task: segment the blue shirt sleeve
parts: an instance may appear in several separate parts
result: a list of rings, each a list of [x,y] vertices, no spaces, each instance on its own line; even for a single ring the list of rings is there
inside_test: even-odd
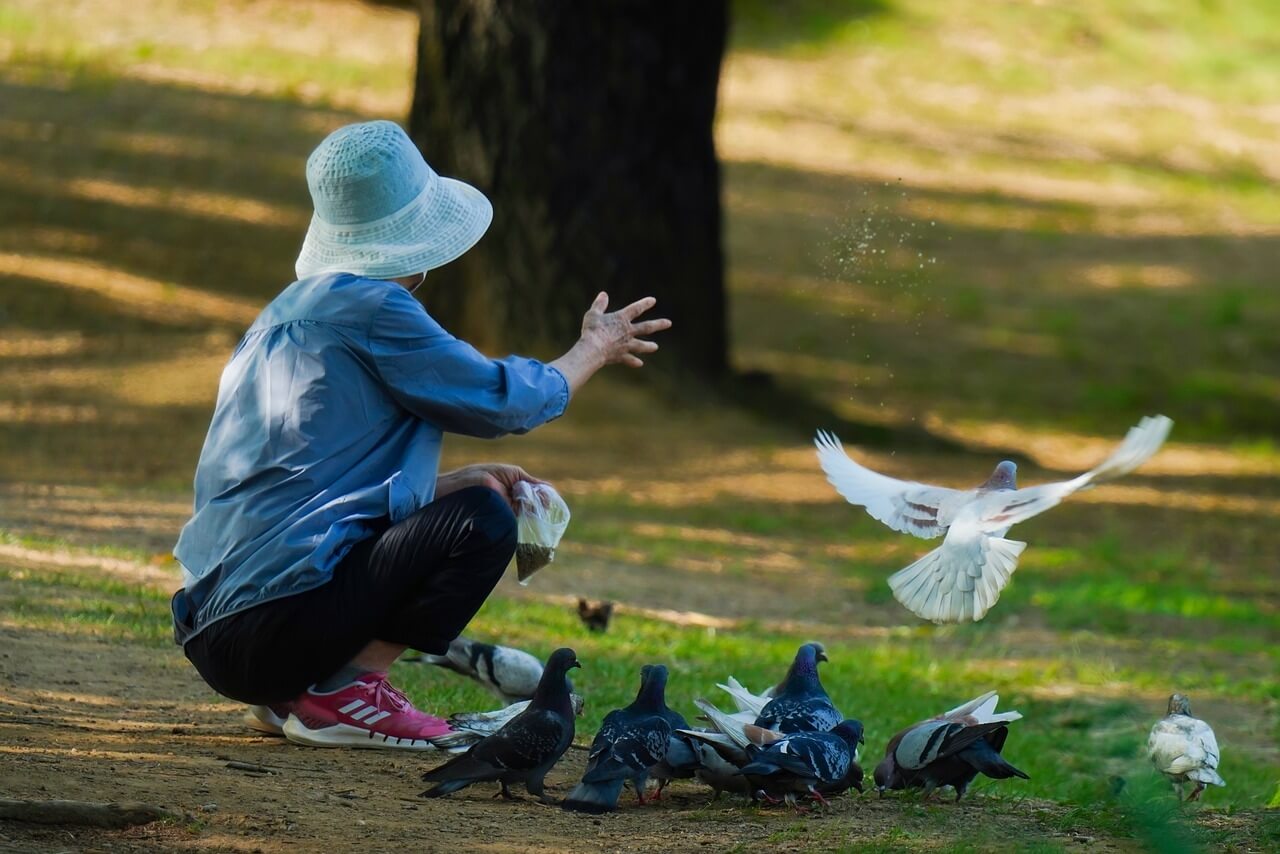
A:
[[[523,433],[562,414],[569,401],[569,385],[560,371],[537,360],[515,356],[492,360],[444,330],[406,289],[390,287],[371,323],[369,344],[376,368],[395,399],[411,413],[449,432],[488,438],[510,433]]]

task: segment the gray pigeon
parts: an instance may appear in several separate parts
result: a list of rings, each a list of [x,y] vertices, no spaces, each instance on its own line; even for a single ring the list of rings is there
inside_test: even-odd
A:
[[[438,749],[456,752],[464,750],[486,737],[495,733],[526,709],[532,701],[524,700],[494,711],[455,713],[447,720],[453,731],[430,741]],[[585,702],[581,695],[574,693],[569,696],[575,716],[582,716]]]
[[[864,507],[869,515],[895,530],[928,539],[946,535],[942,545],[888,579],[896,599],[916,615],[940,624],[980,620],[996,602],[1009,580],[1027,543],[1003,538],[1013,525],[1046,511],[1074,493],[1131,472],[1155,454],[1169,434],[1173,422],[1165,416],[1143,417],[1105,462],[1072,480],[1017,489],[1015,463],[1003,460],[987,481],[975,489],[959,490],[896,479],[882,475],[853,462],[835,436],[820,430],[815,441],[819,462],[830,483],[849,503]]]
[[[1185,695],[1174,693],[1169,699],[1166,717],[1156,723],[1151,730],[1148,742],[1148,756],[1156,768],[1170,779],[1180,799],[1183,797],[1183,785],[1188,782],[1196,784],[1186,800],[1197,801],[1207,785],[1226,786],[1225,780],[1216,772],[1221,756],[1214,732],[1207,723],[1191,715],[1189,700]]]
[[[713,789],[717,799],[723,791],[750,796],[754,791],[749,780],[738,772],[751,760],[750,751],[754,748],[762,748],[785,737],[782,733],[758,727],[743,720],[740,714],[727,714],[705,699],[700,698],[693,701],[711,725],[710,729],[681,729],[678,733],[696,742],[701,766],[693,773],[696,779]]]
[[[496,781],[500,783],[500,795],[509,799],[514,797],[508,789],[510,783],[522,783],[530,793],[545,803],[552,803],[544,792],[543,782],[546,775],[572,743],[575,732],[574,716],[566,675],[569,669],[580,666],[573,649],[561,648],[552,653],[529,706],[498,731],[475,744],[466,752],[423,775],[423,780],[437,785],[421,793],[423,797],[433,798],[449,794],[477,782]]]
[[[471,678],[489,690],[505,703],[510,704],[530,699],[536,690],[543,671],[542,663],[534,656],[520,649],[478,642],[461,636],[450,643],[447,653],[443,656],[424,653],[416,660],[445,668]]]
[[[680,732],[689,728],[689,724],[684,717],[667,706],[665,700],[665,686],[669,675],[665,665],[646,665],[642,670],[642,678],[654,678],[661,688],[659,713],[668,723],[672,730],[666,753],[660,761],[650,768],[650,774],[659,784],[651,800],[660,800],[664,790],[671,780],[693,778],[701,765],[699,744],[691,737]]]
[[[992,691],[932,719],[918,723],[894,735],[887,745],[885,757],[874,771],[875,786],[882,796],[886,789],[895,790],[922,786],[927,797],[936,787],[953,786],[957,803],[979,772],[995,779],[1014,777],[1029,779],[1027,775],[1004,760],[1001,754],[1008,733],[1007,724],[1022,717],[1018,712],[995,713],[999,695]]]
[[[862,789],[863,772],[856,762],[856,752],[863,739],[863,726],[858,720],[844,720],[830,732],[804,732],[792,733],[761,748],[751,748],[752,758],[739,772],[759,787],[766,800],[776,803],[780,796],[794,807],[796,794],[809,794],[825,806],[829,806],[823,795],[842,793],[850,788]]]
[[[644,794],[651,768],[661,762],[669,748],[672,727],[663,714],[666,667],[644,667],[641,686],[636,698],[628,707],[611,711],[604,719],[590,749],[586,771],[580,782],[561,805],[567,810],[597,814],[616,810],[624,783],[629,780],[633,786],[640,804],[646,803]]]
[[[785,733],[804,731],[828,732],[842,721],[843,717],[835,707],[820,682],[817,668],[818,662],[828,660],[823,646],[818,643],[807,643],[800,647],[783,683],[775,695],[762,709],[754,722],[756,726]]]

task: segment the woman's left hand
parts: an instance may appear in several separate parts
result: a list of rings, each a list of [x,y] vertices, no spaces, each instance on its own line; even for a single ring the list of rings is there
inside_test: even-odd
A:
[[[466,466],[438,476],[436,493],[438,497],[472,486],[484,486],[498,492],[514,507],[513,490],[517,482],[544,483],[545,481],[532,476],[519,466],[500,463],[480,463]]]

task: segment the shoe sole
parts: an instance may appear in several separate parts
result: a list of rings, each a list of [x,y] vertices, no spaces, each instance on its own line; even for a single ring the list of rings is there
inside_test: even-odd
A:
[[[360,749],[402,750],[413,751],[428,751],[438,749],[430,741],[423,739],[409,739],[394,737],[341,723],[317,729],[310,729],[294,715],[290,715],[283,728],[283,734],[290,742],[312,747],[340,747]]]
[[[265,735],[280,737],[284,736],[283,727],[284,722],[269,711],[265,714],[270,715],[270,719],[262,718],[252,707],[245,711],[242,719],[245,726]]]

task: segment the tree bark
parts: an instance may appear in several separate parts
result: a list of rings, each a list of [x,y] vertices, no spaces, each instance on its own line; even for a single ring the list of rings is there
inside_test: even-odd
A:
[[[598,290],[607,290],[615,307],[650,293],[659,299],[658,315],[671,317],[675,327],[661,338],[664,352],[653,360],[669,368],[714,376],[727,370],[727,339],[721,239],[720,180],[712,136],[716,97],[727,26],[727,0],[423,0],[415,97],[409,131],[436,171],[475,183],[495,204],[494,224],[474,251],[428,277],[425,302],[443,324],[482,347],[565,347],[576,338],[582,314]]]

